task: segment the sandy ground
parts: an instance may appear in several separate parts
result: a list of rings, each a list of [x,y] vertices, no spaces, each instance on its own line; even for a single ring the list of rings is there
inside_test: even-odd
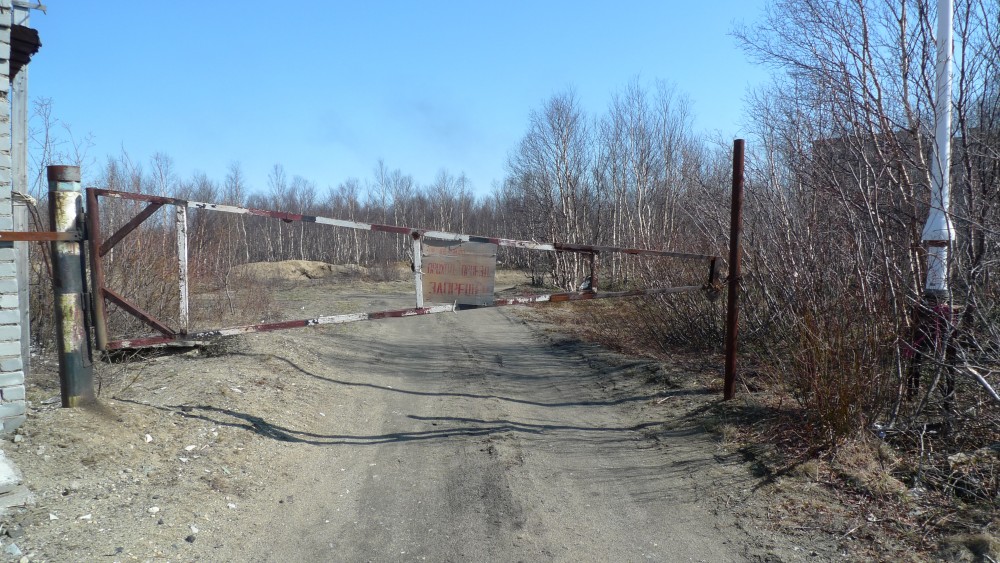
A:
[[[37,502],[3,516],[2,550],[14,543],[27,561],[741,561],[844,560],[837,542],[827,536],[775,527],[774,499],[739,456],[724,451],[703,415],[717,399],[715,358],[691,359],[673,366],[623,357],[564,336],[531,310],[507,308],[248,335],[199,350],[100,366],[101,407],[88,410],[57,409],[58,387],[52,364],[38,365],[30,383],[31,414],[19,437],[2,447],[22,470]],[[407,284],[358,285],[307,282],[282,289],[279,305],[291,317],[356,310],[377,310],[408,305]]]

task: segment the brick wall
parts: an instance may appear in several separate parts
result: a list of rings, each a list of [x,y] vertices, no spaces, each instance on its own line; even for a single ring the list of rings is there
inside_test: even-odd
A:
[[[13,243],[0,242],[0,422],[3,432],[10,433],[24,422],[26,409],[24,379],[21,355],[21,329],[15,259],[16,255]],[[12,15],[11,0],[0,0],[0,230],[13,230],[11,147],[9,59]]]

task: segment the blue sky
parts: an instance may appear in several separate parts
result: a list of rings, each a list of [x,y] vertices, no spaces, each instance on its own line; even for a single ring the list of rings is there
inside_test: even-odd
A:
[[[268,171],[276,163],[325,189],[351,177],[368,178],[379,157],[426,185],[440,169],[466,174],[479,194],[503,178],[505,158],[526,131],[529,114],[552,95],[573,87],[584,109],[593,116],[605,111],[611,96],[636,77],[647,85],[658,79],[670,81],[691,100],[697,128],[729,138],[738,137],[746,89],[766,81],[765,70],[750,63],[729,34],[735,23],[756,21],[762,14],[764,0],[683,2],[671,1],[344,2],[100,1],[49,0],[47,15],[36,11],[30,17],[44,44],[30,65],[30,96],[52,98],[56,117],[69,124],[75,137],[92,134],[95,144],[88,154],[99,163],[125,149],[134,160],[146,162],[155,151],[171,156],[182,178],[201,171],[221,181],[231,161],[240,161],[252,189],[265,190]]]

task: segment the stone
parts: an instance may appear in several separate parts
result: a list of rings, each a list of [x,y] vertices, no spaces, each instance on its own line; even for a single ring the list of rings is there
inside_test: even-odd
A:
[[[7,387],[11,385],[24,385],[24,371],[16,371],[8,373],[0,373],[0,387]],[[19,354],[21,349],[19,345],[18,350]]]
[[[19,324],[10,324],[6,325],[0,325],[0,340],[8,341],[19,340],[21,336],[21,328]]]
[[[20,354],[21,348],[19,340],[11,340],[0,342],[0,355],[7,356]],[[10,296],[0,294],[0,306],[5,306],[4,303],[6,299],[10,298],[13,304],[9,306],[17,306],[17,295]]]
[[[25,389],[24,385],[13,385],[15,386],[4,387],[0,387],[0,399],[6,402],[17,401],[25,401]]]
[[[16,417],[25,415],[26,411],[26,403],[22,400],[6,403],[0,403],[0,418]],[[5,431],[9,433],[5,428]]]
[[[14,490],[0,496],[0,514],[4,513],[8,508],[19,507],[23,507],[34,504],[35,500],[34,496],[28,488],[23,484],[18,486]]]
[[[0,358],[0,371],[7,372],[21,371],[23,364],[20,355],[11,357]]]
[[[4,494],[12,491],[23,482],[23,477],[18,469],[11,460],[8,459],[4,453],[0,450],[0,494]]]
[[[8,434],[17,430],[26,420],[26,414],[10,417],[2,419],[2,433]]]

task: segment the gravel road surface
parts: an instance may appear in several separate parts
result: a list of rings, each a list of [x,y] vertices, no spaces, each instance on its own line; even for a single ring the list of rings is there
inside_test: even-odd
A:
[[[708,385],[717,359],[694,360],[709,367],[694,368],[620,356],[565,335],[529,309],[505,308],[247,335],[211,348],[100,366],[101,408],[86,410],[57,408],[58,386],[53,364],[38,361],[29,385],[30,417],[22,432],[3,448],[22,470],[36,502],[0,518],[0,549],[15,549],[30,561],[481,561],[722,561],[810,559],[801,538],[788,538],[760,528],[761,509],[747,510],[747,499],[767,507],[747,466],[706,430],[706,409],[718,399]],[[409,304],[404,285],[355,290],[318,283],[282,290],[280,306],[293,316],[337,310],[385,310]]]
[[[733,530],[703,494],[718,474],[733,475],[734,469],[715,461],[716,444],[697,426],[665,429],[649,405],[663,396],[645,385],[645,362],[631,362],[548,335],[501,309],[359,325],[350,335],[299,334],[298,348],[312,351],[303,359],[288,358],[286,368],[317,381],[323,393],[310,406],[324,411],[301,413],[313,421],[308,432],[263,427],[258,430],[277,439],[310,446],[297,449],[294,464],[274,490],[280,501],[262,527],[268,534],[251,533],[245,539],[255,560],[436,561],[741,561]]]

